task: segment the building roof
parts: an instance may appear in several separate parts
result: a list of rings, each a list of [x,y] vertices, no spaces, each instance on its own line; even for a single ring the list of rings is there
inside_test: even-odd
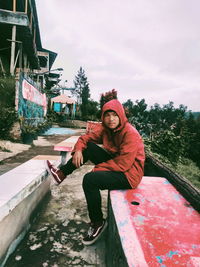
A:
[[[51,103],[55,102],[58,103],[67,104],[71,104],[75,103],[75,100],[66,95],[62,94],[56,97],[52,98],[51,99]]]
[[[48,52],[49,54],[49,70],[50,70],[57,56],[57,53],[54,52],[50,50],[43,48],[38,49],[43,52]]]

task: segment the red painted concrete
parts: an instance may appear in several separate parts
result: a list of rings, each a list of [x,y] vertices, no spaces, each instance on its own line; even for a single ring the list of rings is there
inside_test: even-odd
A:
[[[200,267],[200,214],[191,207],[190,205],[179,193],[165,178],[151,177],[144,177],[138,188],[134,190],[129,190],[111,191],[111,202],[115,218],[118,228],[125,255],[129,266],[150,266],[154,267],[158,266],[163,267],[167,266],[171,267],[176,266]]]
[[[101,127],[101,122],[93,121],[87,121],[86,130],[87,133],[94,132],[92,131],[99,129],[97,128]]]
[[[60,145],[55,145],[54,148],[55,151],[62,151],[71,152],[73,150],[73,146],[68,146],[62,145],[64,146]]]
[[[54,145],[54,150],[57,151],[71,152],[73,149],[73,148],[79,137],[80,136],[72,136],[59,143]]]

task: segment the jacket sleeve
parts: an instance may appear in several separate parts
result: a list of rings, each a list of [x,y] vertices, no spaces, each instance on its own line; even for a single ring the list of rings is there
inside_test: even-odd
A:
[[[134,133],[130,132],[131,133],[126,133],[120,146],[119,156],[118,154],[115,158],[99,164],[94,167],[93,171],[114,171],[125,172],[131,168],[135,161],[138,149],[141,143],[142,144],[143,144],[140,136]]]
[[[100,128],[93,132],[86,134],[83,135],[79,137],[78,141],[76,143],[72,152],[72,154],[76,151],[80,150],[80,151],[84,150],[87,146],[88,141],[89,142],[100,143],[98,144],[102,143],[102,137],[103,127],[100,127]]]

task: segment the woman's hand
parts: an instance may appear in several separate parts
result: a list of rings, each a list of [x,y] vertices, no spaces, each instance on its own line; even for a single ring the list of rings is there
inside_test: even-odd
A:
[[[82,151],[79,151],[79,150],[75,152],[73,156],[72,162],[78,169],[83,163],[83,158]]]

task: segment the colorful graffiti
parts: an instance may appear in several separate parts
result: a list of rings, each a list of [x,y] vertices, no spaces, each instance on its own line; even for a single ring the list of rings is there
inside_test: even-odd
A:
[[[22,92],[23,98],[35,103],[39,105],[43,106],[44,110],[46,108],[47,104],[46,95],[39,92],[37,88],[36,88],[32,85],[25,79],[23,79],[22,84]]]
[[[41,93],[36,87],[36,86],[29,81],[21,74],[19,78],[18,89],[18,112],[19,116],[28,119],[38,120],[43,119],[46,114],[47,110],[47,102],[46,95]]]

